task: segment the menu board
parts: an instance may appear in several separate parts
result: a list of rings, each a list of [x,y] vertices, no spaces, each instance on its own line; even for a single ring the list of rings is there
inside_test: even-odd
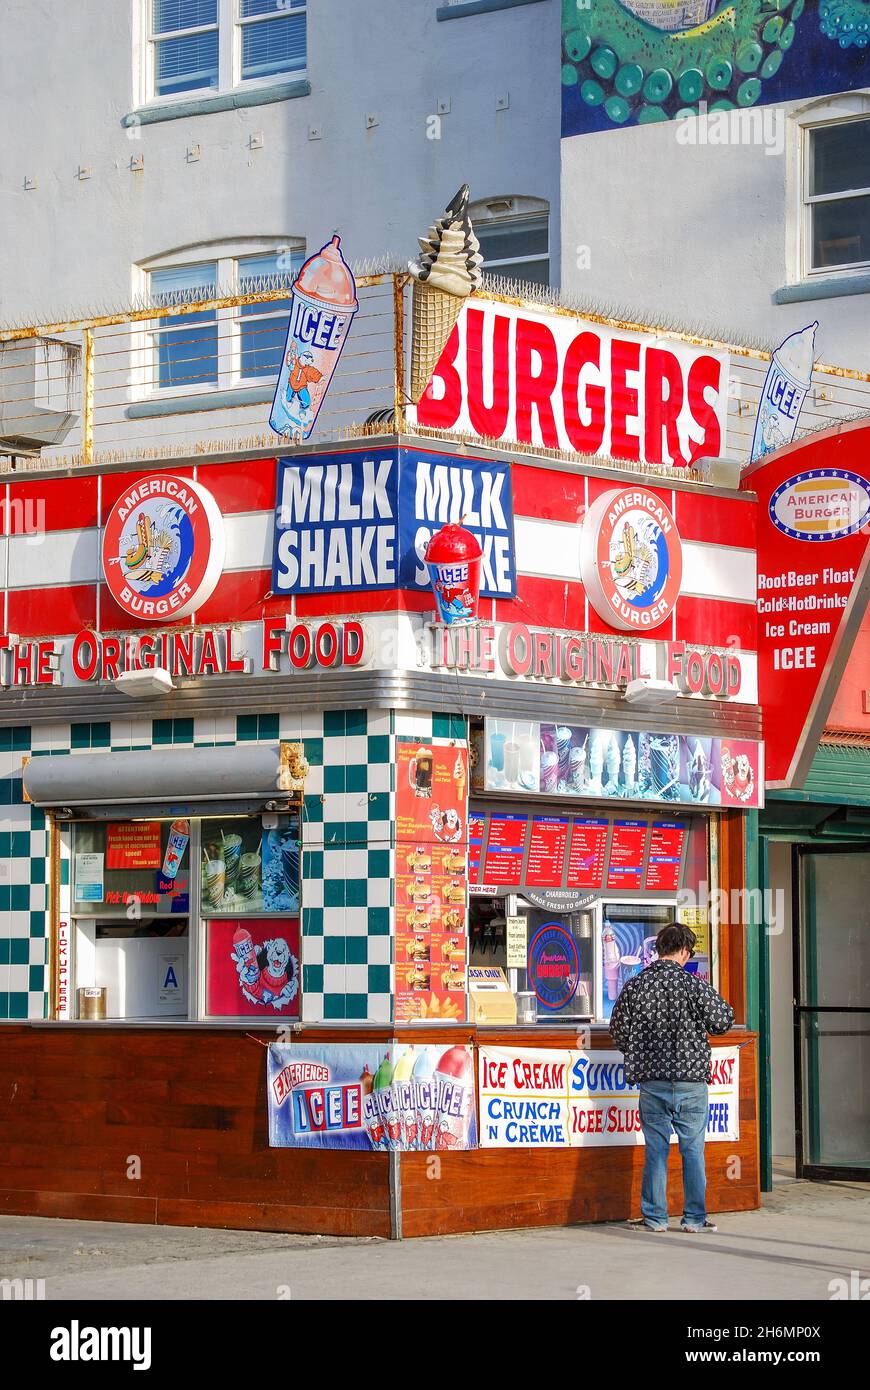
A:
[[[627,890],[642,888],[643,868],[648,828],[646,821],[614,820],[606,887],[610,889]]]
[[[479,882],[479,875],[481,855],[486,823],[486,816],[469,814],[468,829],[469,840],[468,847],[468,858],[469,882],[473,884]]]
[[[652,890],[674,891],[679,887],[680,869],[686,830],[685,823],[660,821],[652,824],[650,837],[649,858],[647,866],[645,888]]]
[[[522,879],[522,866],[528,827],[528,816],[524,814],[493,814],[490,818],[489,832],[484,869],[484,883],[519,887]]]
[[[531,887],[561,887],[564,874],[569,822],[568,817],[532,816],[528,858],[524,882]]]
[[[609,827],[609,821],[605,818],[577,818],[573,823],[569,856],[567,887],[572,888],[600,889],[603,883]]]

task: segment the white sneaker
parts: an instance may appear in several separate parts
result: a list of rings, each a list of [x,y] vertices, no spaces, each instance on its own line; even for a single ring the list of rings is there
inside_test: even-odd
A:
[[[715,1232],[719,1229],[716,1224],[706,1219],[703,1226],[692,1226],[681,1223],[680,1230],[685,1233],[689,1233],[694,1234],[706,1232]]]

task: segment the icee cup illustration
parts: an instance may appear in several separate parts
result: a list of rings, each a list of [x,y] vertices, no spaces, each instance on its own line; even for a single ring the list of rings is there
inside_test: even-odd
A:
[[[773,352],[760,398],[751,452],[752,462],[792,442],[803,402],[811,383],[815,349],[815,333],[819,326],[818,320],[806,327],[789,335]]]
[[[290,316],[287,336],[270,416],[270,426],[280,436],[292,435],[307,439],[312,432],[358,307],[354,275],[341,254],[339,235],[335,236],[305,262],[292,286]]]

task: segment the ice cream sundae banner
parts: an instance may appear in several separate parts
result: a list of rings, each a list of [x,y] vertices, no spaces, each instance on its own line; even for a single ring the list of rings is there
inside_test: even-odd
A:
[[[863,419],[812,435],[760,459],[745,471],[741,482],[758,497],[758,545],[757,580],[759,700],[762,706],[768,785],[776,787],[802,787],[866,608],[870,587],[868,539],[870,535],[870,425]]]
[[[270,1147],[350,1149],[389,1152],[463,1150],[477,1147],[473,1052],[469,1045],[394,1045],[386,1047],[353,1044],[289,1045],[274,1043],[268,1048],[267,1075]]]
[[[466,1009],[468,827],[467,819],[468,752],[466,746],[444,746],[399,740],[397,746],[395,914],[395,992],[394,1015],[396,1022],[464,1021]]]
[[[300,1002],[300,934],[298,917],[260,920],[247,918],[209,921],[207,931],[207,1014],[213,1017],[298,1017]]]
[[[617,798],[678,804],[756,808],[763,806],[764,768],[764,745],[749,740],[668,733],[625,731],[580,726],[533,724],[490,718],[485,720],[484,789],[488,791],[518,791],[526,793],[604,799]]]
[[[725,454],[729,354],[663,339],[659,336],[611,328],[568,313],[490,300],[476,294],[456,303],[460,311],[423,394],[407,414],[412,425],[456,432],[509,447],[515,443],[618,458],[648,464],[688,467],[697,457]]]
[[[288,332],[270,417],[271,428],[280,435],[307,439],[311,433],[334,373],[358,306],[354,276],[341,254],[340,237],[336,236],[305,262],[292,286]]]
[[[640,1125],[638,1089],[625,1082],[622,1054],[615,1051],[516,1049],[480,1046],[478,1050],[478,1087],[480,1106],[480,1147],[593,1147],[638,1145],[644,1142]],[[713,1048],[706,1142],[738,1141],[739,1137],[739,1047]]]
[[[480,594],[492,598],[515,596],[514,529],[510,467],[505,463],[456,458],[442,454],[390,448],[381,450],[340,452],[279,461],[273,558],[272,588],[275,595],[396,589],[429,590],[431,581],[425,557],[429,540],[446,524],[461,522],[482,548]]]

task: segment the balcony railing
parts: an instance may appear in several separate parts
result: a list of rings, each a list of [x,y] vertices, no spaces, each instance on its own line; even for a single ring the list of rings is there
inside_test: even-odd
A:
[[[243,293],[231,286],[204,300],[185,295],[51,322],[0,329],[0,471],[170,460],[206,455],[282,450],[296,441],[279,439],[267,426],[284,327],[278,319],[251,314],[251,308],[278,306],[290,296],[290,278],[280,276],[258,282]],[[411,309],[410,276],[399,269],[363,269],[357,275],[359,307],[334,378],[319,414],[311,444],[404,429],[409,401],[406,388]],[[731,354],[732,393],[728,415],[728,454],[746,460],[770,349],[709,338],[685,328],[636,321],[608,312],[560,304],[556,292],[490,279],[482,290],[487,298],[577,315],[577,319],[704,346]],[[801,433],[870,411],[870,372],[817,363],[801,418]],[[171,337],[171,385],[167,379],[165,345]],[[268,363],[271,352],[273,370],[256,374],[257,361]],[[426,431],[453,440],[455,434]]]

